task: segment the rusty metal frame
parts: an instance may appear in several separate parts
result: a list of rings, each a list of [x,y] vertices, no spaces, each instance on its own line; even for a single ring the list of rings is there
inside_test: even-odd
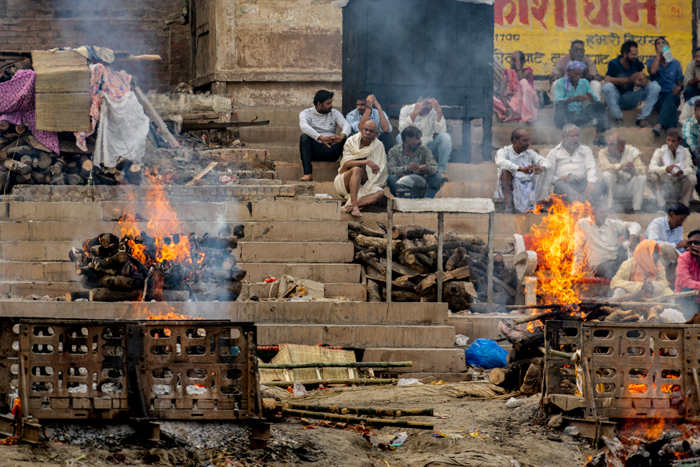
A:
[[[23,416],[43,420],[78,419],[196,420],[255,420],[256,425],[261,425],[262,411],[257,363],[257,329],[252,323],[237,323],[225,320],[146,321],[142,320],[73,320],[0,318],[0,395],[13,393],[9,383],[12,377],[11,367],[17,373],[19,393],[23,408]],[[170,394],[161,394],[152,387],[156,384],[170,385]],[[121,392],[103,392],[104,383],[121,386]],[[156,369],[168,368],[172,373],[169,378],[161,378]],[[187,386],[200,385],[195,394],[188,394]]]
[[[695,383],[700,365],[700,326],[677,324],[656,325],[635,323],[630,324],[594,323],[570,321],[550,321],[546,323],[545,338],[545,376],[543,384],[543,398],[545,406],[551,408],[555,406],[565,411],[582,410],[585,419],[594,421],[625,418],[682,418],[693,421],[700,421],[700,383]],[[565,358],[549,356],[549,350],[558,350],[571,353],[581,349],[585,385],[582,397],[574,395],[576,386],[574,364]],[[670,394],[661,390],[669,386],[680,385],[683,405]],[[645,392],[629,392],[630,384],[646,384]],[[671,373],[678,378],[668,377]]]

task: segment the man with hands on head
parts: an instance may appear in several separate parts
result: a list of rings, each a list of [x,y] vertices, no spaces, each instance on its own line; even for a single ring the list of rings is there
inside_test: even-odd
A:
[[[403,107],[400,112],[399,125],[399,131],[403,132],[403,130],[410,126],[418,128],[422,134],[422,141],[436,158],[439,171],[444,178],[446,173],[450,155],[452,148],[452,141],[450,136],[447,132],[447,126],[441,106],[431,93],[426,91],[422,94],[417,103]],[[396,144],[400,146],[402,143],[402,137],[400,134],[397,138]]]
[[[374,95],[363,91],[356,100],[356,109],[348,113],[346,118],[352,129],[353,134],[358,133],[367,121],[372,120],[377,123],[379,130],[379,134],[378,138],[384,146],[387,153],[395,144],[391,134],[393,128],[389,121],[388,117]]]
[[[512,132],[511,139],[512,145],[499,149],[494,160],[499,170],[498,177],[498,189],[497,196],[503,198],[506,206],[505,213],[527,212],[538,202],[548,197],[548,187],[543,183],[546,177],[541,174],[551,166],[550,161],[533,150],[529,149],[530,139],[529,133],[524,128],[518,128]]]
[[[428,185],[427,198],[433,198],[442,186],[443,178],[438,171],[438,165],[432,153],[422,142],[422,131],[412,125],[403,130],[400,136],[402,142],[391,149],[388,156],[388,168],[389,176],[387,182],[392,194],[396,197],[397,182],[402,176],[413,174],[419,175],[425,179]]]

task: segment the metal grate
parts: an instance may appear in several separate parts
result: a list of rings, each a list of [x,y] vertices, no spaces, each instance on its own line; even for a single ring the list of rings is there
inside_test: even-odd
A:
[[[261,415],[256,355],[256,328],[253,324],[208,320],[169,321],[17,319],[1,318],[0,327],[0,393],[11,393],[12,368],[19,379],[19,393],[25,413],[38,419],[116,419],[125,418],[171,420],[257,420]]]
[[[700,362],[700,327],[690,325],[618,324],[551,321],[546,324],[545,347],[546,351],[544,393],[545,404],[557,406],[566,411],[582,408],[586,418],[648,418],[652,417],[698,419],[700,384],[696,381]],[[548,356],[550,349],[572,353],[581,349],[582,360],[580,370],[583,374],[583,396],[576,396],[576,378],[575,365],[568,359]]]

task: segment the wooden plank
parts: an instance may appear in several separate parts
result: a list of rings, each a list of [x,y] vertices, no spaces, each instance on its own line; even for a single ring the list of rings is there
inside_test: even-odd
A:
[[[143,107],[146,114],[156,125],[161,132],[163,138],[171,149],[179,148],[180,146],[175,137],[170,132],[162,118],[158,114],[153,105],[137,85],[133,85],[132,89],[139,101]]]

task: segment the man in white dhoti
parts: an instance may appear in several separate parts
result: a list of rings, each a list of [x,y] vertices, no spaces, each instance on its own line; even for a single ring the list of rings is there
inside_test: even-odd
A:
[[[348,200],[342,210],[358,217],[362,216],[359,208],[381,202],[385,199],[383,188],[386,184],[388,175],[386,157],[384,146],[378,139],[378,128],[377,123],[371,120],[366,122],[360,132],[348,138],[344,148],[339,170],[334,182],[334,186],[339,195]]]

